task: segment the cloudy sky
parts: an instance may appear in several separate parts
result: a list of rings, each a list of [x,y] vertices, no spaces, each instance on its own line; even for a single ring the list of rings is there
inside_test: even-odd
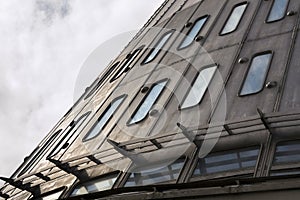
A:
[[[115,35],[140,28],[164,0],[28,0],[24,1],[16,0],[0,0],[0,85],[0,176],[10,176],[22,161],[24,157],[31,152],[48,132],[73,104],[74,89],[77,77],[83,64],[89,55],[100,45]]]

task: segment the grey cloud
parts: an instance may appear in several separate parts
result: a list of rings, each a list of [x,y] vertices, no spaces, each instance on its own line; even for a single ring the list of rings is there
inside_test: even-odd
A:
[[[58,16],[61,18],[63,18],[70,14],[71,10],[71,6],[69,0],[37,0],[35,3],[35,12],[36,16],[42,20],[42,21],[48,25],[50,25],[53,21],[56,16]]]
[[[9,1],[0,1],[0,86],[0,176],[9,176],[29,153],[33,150],[47,133],[72,105],[74,86],[81,66],[90,53],[102,43],[117,34],[139,28],[162,2],[164,0],[116,0],[112,1],[104,0],[74,0],[70,1],[52,0],[31,0],[25,1],[11,0]],[[99,65],[99,72],[106,66]],[[129,4],[133,6],[129,8]]]

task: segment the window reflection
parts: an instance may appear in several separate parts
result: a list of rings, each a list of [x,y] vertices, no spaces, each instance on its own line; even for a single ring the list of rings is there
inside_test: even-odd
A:
[[[123,96],[118,97],[114,100],[112,102],[104,112],[98,119],[94,126],[92,128],[85,137],[84,140],[85,141],[93,138],[100,134],[105,125],[107,124],[114,114],[126,97],[126,95],[121,95]]]
[[[143,64],[146,64],[152,61],[158,54],[163,47],[167,42],[173,33],[175,31],[171,31],[169,32],[164,35],[163,36],[160,40],[151,51],[149,54],[143,62]]]
[[[300,161],[300,142],[299,140],[297,141],[291,141],[280,143],[276,146],[273,162],[270,174],[272,176],[294,175],[300,173],[299,166],[298,168]],[[289,166],[287,167],[281,167],[283,166]]]
[[[294,141],[296,142],[290,142],[284,143],[277,145],[275,154],[273,162],[274,164],[287,163],[296,162],[300,162],[300,142],[298,141]]]
[[[59,199],[59,198],[63,192],[64,191],[61,191],[47,196],[46,197],[42,197],[40,200],[54,200]]]
[[[240,95],[247,95],[256,93],[263,89],[265,81],[271,61],[272,57],[272,53],[268,51],[268,53],[261,54],[253,58],[248,72],[240,93]]]
[[[72,197],[86,194],[93,193],[101,191],[108,190],[112,188],[117,178],[117,174],[113,175],[111,175],[107,177],[103,177],[103,178],[92,181],[78,185],[72,192],[70,196]]]
[[[244,3],[236,6],[235,6],[227,20],[220,34],[222,35],[230,33],[236,30],[237,27],[245,11],[247,6],[247,2]]]
[[[214,66],[206,68],[200,71],[200,72],[196,78],[190,90],[186,96],[180,108],[182,109],[191,107],[196,105],[199,104],[203,97],[215,72],[217,68],[217,67],[215,64]]]
[[[179,49],[182,49],[190,45],[198,34],[199,34],[202,28],[206,22],[208,18],[208,16],[204,16],[206,17],[203,17],[197,20],[192,28],[182,42],[179,47]]]
[[[185,158],[181,158],[179,159],[173,163],[165,167],[156,170],[148,171],[142,171],[139,173],[132,173],[128,179],[125,185],[125,187],[136,186],[150,185],[169,181],[174,180],[176,180],[179,176],[181,170],[184,164],[185,160]]]
[[[162,92],[167,83],[167,79],[163,81],[159,82],[152,87],[150,91],[147,95],[145,99],[143,100],[142,104],[140,104],[139,108],[135,111],[133,117],[131,117],[131,118],[127,124],[129,125],[132,124],[137,123],[144,119],[145,118],[152,107]]]
[[[259,147],[252,147],[254,148],[240,149],[231,151],[227,151],[216,153],[215,153],[209,155],[204,158],[200,158],[196,167],[193,174],[195,176],[217,173],[229,171],[242,169],[252,167],[254,167],[256,164],[259,152]]]
[[[277,21],[283,18],[284,18],[289,1],[290,0],[274,0],[273,3],[272,7],[269,13],[267,20],[267,22],[272,22]]]

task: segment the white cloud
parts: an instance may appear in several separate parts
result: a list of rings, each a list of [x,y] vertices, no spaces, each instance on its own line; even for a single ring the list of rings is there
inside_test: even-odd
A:
[[[85,1],[79,0],[30,0],[26,1],[10,0],[8,1],[0,1],[0,85],[0,130],[0,138],[1,142],[0,151],[0,175],[9,176],[18,166],[22,162],[23,158],[31,152],[39,142],[72,105],[74,85],[81,66],[90,53],[104,41],[116,34],[134,29],[140,28],[164,0],[89,0]]]

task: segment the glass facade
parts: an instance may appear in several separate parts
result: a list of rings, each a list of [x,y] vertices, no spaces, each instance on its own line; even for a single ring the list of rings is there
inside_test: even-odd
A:
[[[70,196],[72,197],[81,195],[86,194],[94,193],[97,192],[111,189],[113,186],[117,178],[117,173],[116,175],[112,175],[102,178],[84,183],[77,185],[73,190]]]
[[[123,187],[138,186],[149,185],[156,184],[164,182],[172,181],[177,179],[186,159],[184,158],[180,158],[182,159],[179,159],[175,162],[165,167],[155,170],[155,169],[147,171],[142,171],[139,173],[132,173],[126,182],[125,186]]]
[[[230,171],[239,170],[247,168],[254,168],[257,162],[258,157],[259,153],[259,147],[252,147],[254,148],[236,149],[238,150],[227,151],[216,153],[209,154],[209,155],[203,158],[200,158],[196,167],[194,171],[193,176],[197,176],[209,174],[225,172]]]
[[[286,142],[278,144],[276,147],[275,156],[274,154],[273,164],[291,163],[296,162],[300,162],[300,141],[289,141],[291,142]]]

